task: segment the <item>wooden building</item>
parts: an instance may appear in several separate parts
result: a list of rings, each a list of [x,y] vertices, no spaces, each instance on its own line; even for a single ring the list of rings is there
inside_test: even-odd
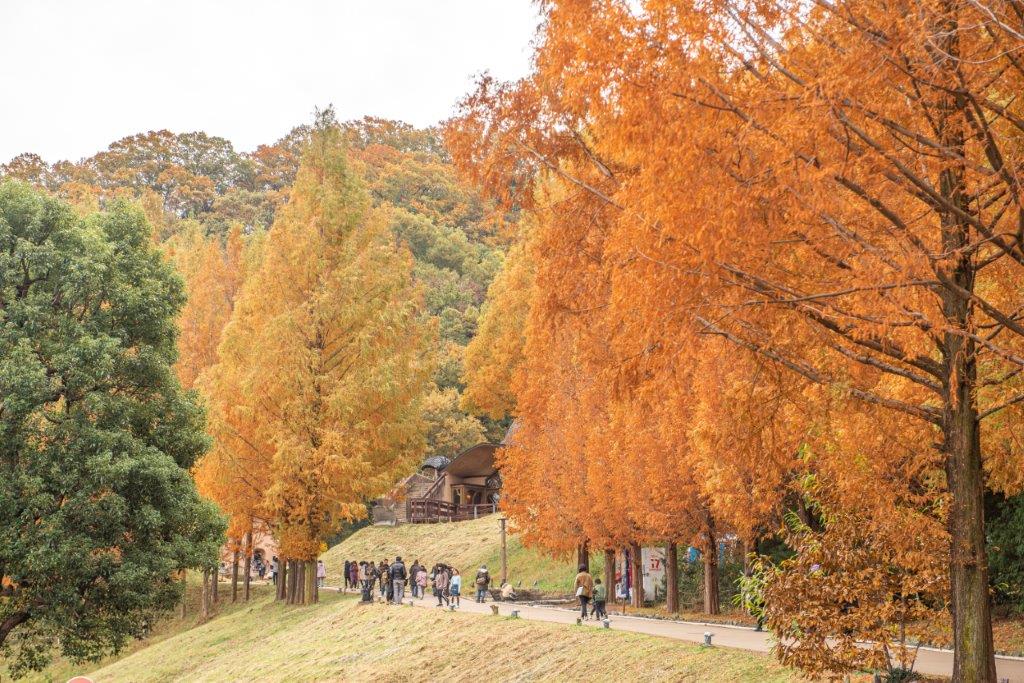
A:
[[[502,480],[495,462],[495,453],[507,440],[515,425],[500,444],[485,442],[473,446],[457,454],[452,459],[436,456],[426,459],[417,471],[402,481],[390,495],[375,501],[372,513],[374,524],[427,523],[472,519],[496,512],[500,497]]]

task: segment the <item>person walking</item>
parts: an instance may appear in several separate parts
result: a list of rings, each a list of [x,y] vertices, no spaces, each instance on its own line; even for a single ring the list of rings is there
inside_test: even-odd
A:
[[[389,560],[385,559],[380,562],[377,569],[378,570],[379,588],[381,597],[385,597],[387,594],[387,587],[390,583],[389,572],[389,565],[390,567]]]
[[[587,611],[587,606],[593,594],[594,582],[593,578],[589,573],[585,565],[579,565],[579,572],[574,581],[575,595],[579,598],[581,609],[581,617],[584,621],[588,618]]]
[[[326,569],[323,560],[318,560],[316,572],[317,586],[321,588],[324,587],[326,575]]]
[[[427,585],[427,572],[425,567],[419,566],[414,578],[415,584],[417,589],[417,593],[420,599],[425,598],[425,589]]]
[[[438,601],[437,608],[449,603],[448,593],[450,577],[446,565],[439,565],[434,577],[434,594]]]
[[[458,569],[453,568],[449,586],[451,601],[457,608],[461,606],[460,600],[461,588],[461,576]]]
[[[371,561],[367,561],[365,564],[365,571],[366,581],[364,588],[368,596],[368,599],[372,600],[373,589],[378,577],[377,566]]]
[[[350,584],[349,580],[351,564],[350,560],[345,560],[343,568],[343,589],[346,593],[348,591]]]
[[[594,585],[592,593],[592,599],[593,601],[591,615],[598,619],[607,618],[606,608],[607,592],[607,587],[603,584],[601,578],[594,579]]]
[[[410,588],[413,598],[418,598],[422,597],[418,590],[417,578],[421,567],[418,559],[415,559],[413,563],[409,568],[409,576]]]
[[[279,570],[279,560],[277,556],[273,556],[271,563],[271,578],[274,585],[278,584],[277,583]]]
[[[404,598],[405,585],[408,577],[407,569],[400,556],[397,556],[394,563],[389,567],[389,573],[393,589],[393,597],[392,601],[396,604],[401,604]]]
[[[360,588],[358,578],[358,561],[352,560],[349,567],[349,584],[353,589],[358,591]]]
[[[481,603],[485,602],[486,595],[491,579],[486,565],[481,565],[477,572],[475,581],[476,591],[476,602]]]

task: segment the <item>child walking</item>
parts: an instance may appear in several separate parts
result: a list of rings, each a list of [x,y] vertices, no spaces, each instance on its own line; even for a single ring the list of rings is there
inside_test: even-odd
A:
[[[597,578],[594,582],[593,595],[593,603],[591,615],[599,619],[607,617],[606,607],[607,593],[607,587],[603,585],[601,579]]]
[[[452,604],[456,607],[460,607],[461,577],[458,569],[452,569],[452,575],[449,584],[449,592]]]

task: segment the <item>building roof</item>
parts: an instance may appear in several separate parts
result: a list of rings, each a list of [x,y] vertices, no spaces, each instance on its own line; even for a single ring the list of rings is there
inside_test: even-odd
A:
[[[445,469],[452,461],[447,457],[439,455],[435,455],[425,459],[421,465],[421,469],[425,467],[430,467],[439,470]]]
[[[455,476],[489,476],[497,472],[494,462],[494,454],[499,445],[491,443],[480,443],[465,450],[455,457],[448,466],[446,471]]]
[[[511,444],[521,425],[520,420],[517,418],[513,420],[501,442],[500,446],[507,446]]]

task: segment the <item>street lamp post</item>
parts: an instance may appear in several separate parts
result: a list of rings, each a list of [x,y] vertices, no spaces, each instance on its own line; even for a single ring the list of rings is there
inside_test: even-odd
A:
[[[499,518],[499,522],[501,538],[501,583],[502,587],[508,580],[507,571],[507,555],[506,532],[506,518],[502,516]]]

